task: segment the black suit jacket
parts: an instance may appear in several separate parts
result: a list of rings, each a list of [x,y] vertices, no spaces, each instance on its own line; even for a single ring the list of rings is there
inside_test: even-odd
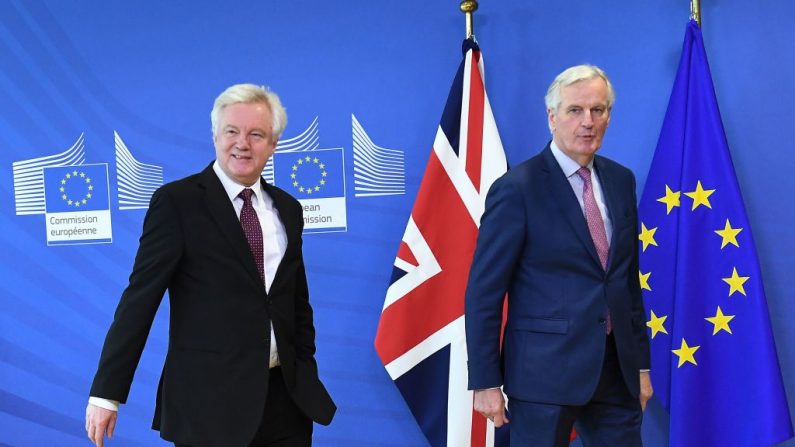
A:
[[[502,386],[509,396],[523,400],[563,405],[583,405],[591,398],[599,381],[605,350],[605,327],[608,307],[623,378],[630,392],[636,397],[639,392],[639,369],[649,368],[649,346],[638,274],[637,218],[634,177],[629,170],[604,157],[596,156],[594,160],[613,228],[606,270],[602,267],[581,208],[571,186],[548,146],[540,154],[513,168],[495,182],[488,193],[465,299],[470,390]],[[508,313],[502,350],[500,344],[503,298],[508,293]]]
[[[90,395],[126,402],[134,373],[155,315],[165,291],[169,290],[170,308],[169,346],[159,385],[153,426],[167,440],[198,446],[245,446],[252,439],[261,421],[268,386],[270,337],[269,322],[273,324],[282,369],[287,388],[299,408],[315,422],[329,424],[337,409],[319,379],[315,358],[315,335],[302,254],[303,219],[301,205],[285,192],[262,181],[265,192],[272,198],[286,231],[288,246],[267,294],[234,208],[211,165],[200,173],[163,186],[152,197],[128,287],[123,293],[105,341]]]

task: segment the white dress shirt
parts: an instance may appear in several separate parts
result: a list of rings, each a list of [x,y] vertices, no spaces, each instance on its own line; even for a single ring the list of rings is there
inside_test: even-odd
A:
[[[252,185],[242,185],[236,182],[224,173],[217,160],[213,165],[213,170],[221,182],[225,191],[233,205],[239,220],[244,200],[238,196],[243,189],[250,188],[255,192],[252,198],[252,205],[256,213],[262,229],[264,254],[265,291],[269,291],[277,270],[286,250],[287,244],[287,235],[277,209],[274,206],[272,198],[265,193],[260,181]],[[272,368],[280,364],[278,354],[275,334],[271,324],[270,331],[270,351],[269,366]],[[112,400],[91,396],[88,403],[110,410],[118,411],[119,402]]]
[[[550,145],[552,153],[570,184],[577,198],[584,215],[585,213],[583,194],[584,181],[576,172],[582,167],[575,161],[561,151],[553,140]],[[608,245],[610,245],[613,229],[605,201],[597,172],[593,168],[593,160],[591,160],[586,167],[591,171],[592,187],[595,199],[604,224]]]

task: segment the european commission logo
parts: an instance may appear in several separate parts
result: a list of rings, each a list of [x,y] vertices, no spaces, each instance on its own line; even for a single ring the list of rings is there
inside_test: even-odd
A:
[[[51,167],[43,168],[45,199],[45,211],[47,238],[48,245],[86,244],[91,243],[112,243],[112,235],[107,164],[85,164],[74,166]]]
[[[106,243],[112,243],[110,208],[110,192],[108,164],[86,164],[85,136],[81,134],[70,148],[60,153],[13,162],[14,201],[17,215],[46,215],[47,245],[60,245]],[[142,163],[135,158],[117,132],[114,130],[118,210],[146,209],[151,196],[156,189],[163,184],[163,169],[159,166]]]
[[[283,152],[277,151],[273,156],[274,184],[290,193],[302,204],[304,213],[305,233],[346,231],[347,227],[345,193],[345,178],[343,148]]]

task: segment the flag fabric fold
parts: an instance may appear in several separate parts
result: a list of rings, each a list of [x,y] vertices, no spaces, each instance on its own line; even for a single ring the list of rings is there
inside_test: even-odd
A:
[[[639,276],[644,295],[652,348],[652,381],[656,396],[670,413],[670,446],[769,446],[792,437],[793,431],[769,318],[757,254],[721,120],[700,28],[692,20],[687,26],[682,55],[659,139],[639,207],[641,256]]]
[[[495,438],[494,427],[472,409],[473,393],[467,390],[466,352],[464,326],[464,294],[486,195],[492,183],[507,170],[507,162],[484,86],[483,62],[478,44],[468,38],[463,45],[464,58],[455,76],[435,138],[432,151],[395,261],[375,340],[375,347],[389,375],[393,379],[421,429],[432,446],[484,446],[503,445],[501,433]]]

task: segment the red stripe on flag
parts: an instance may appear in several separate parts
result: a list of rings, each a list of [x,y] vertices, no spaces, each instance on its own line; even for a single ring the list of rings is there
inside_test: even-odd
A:
[[[402,240],[398,251],[397,258],[398,258],[414,266],[418,266],[419,264],[409,246]]]
[[[467,142],[466,171],[477,191],[480,192],[482,154],[483,148],[483,125],[485,93],[483,81],[479,69],[480,51],[472,51],[473,55],[470,72],[470,94],[469,110],[467,128]]]
[[[421,284],[385,309],[381,316],[376,336],[375,345],[383,364],[388,364],[451,322],[462,316],[464,312],[464,296],[471,262],[476,244],[477,228],[459,195],[434,152],[430,158],[412,214],[414,220],[441,268],[441,272]]]
[[[471,444],[470,442],[470,447],[486,447],[486,443],[487,427],[486,418],[476,411],[473,410],[472,415]]]

